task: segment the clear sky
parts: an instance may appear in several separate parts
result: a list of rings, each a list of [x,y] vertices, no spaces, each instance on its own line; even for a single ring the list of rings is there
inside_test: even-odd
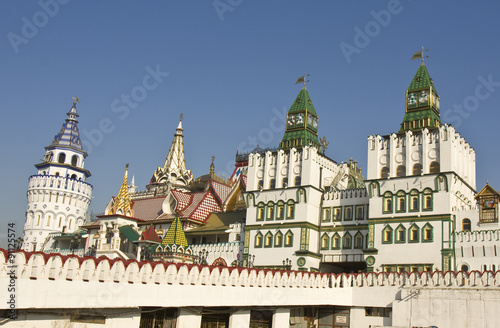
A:
[[[0,98],[1,178],[4,186],[1,190],[0,246],[5,247],[4,240],[8,222],[15,222],[17,236],[22,235],[26,206],[26,189],[29,176],[36,173],[35,167],[65,120],[75,95],[81,100],[78,105],[80,133],[89,155],[84,166],[93,174],[88,180],[94,187],[91,211],[101,213],[112,195],[118,193],[126,163],[130,163],[130,173],[141,190],[145,188],[157,166],[162,166],[173,138],[179,115],[183,112],[184,142],[187,166],[196,177],[208,173],[211,156],[215,156],[215,171],[231,173],[237,148],[240,152],[252,150],[258,144],[262,147],[276,147],[283,135],[285,114],[302,86],[293,84],[301,74],[310,73],[308,89],[319,117],[319,135],[330,141],[326,154],[339,162],[351,157],[356,158],[366,173],[367,135],[396,133],[404,115],[405,92],[419,65],[419,60],[410,61],[410,57],[423,46],[430,49],[426,64],[440,97],[443,123],[452,123],[476,151],[478,189],[488,180],[495,189],[500,190],[499,162],[500,154],[495,145],[498,128],[500,93],[499,21],[500,5],[499,1],[359,1],[265,1],[251,0],[181,1],[109,1],[41,0],[37,1],[1,1],[0,6]]]

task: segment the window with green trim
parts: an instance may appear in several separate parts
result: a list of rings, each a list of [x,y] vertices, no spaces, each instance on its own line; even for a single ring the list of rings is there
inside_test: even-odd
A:
[[[327,207],[329,208],[323,208],[322,215],[322,222],[330,222],[331,220],[331,208]]]
[[[344,221],[352,221],[353,219],[353,210],[352,206],[346,206],[344,209]]]
[[[284,218],[284,207],[285,207],[283,202],[278,202],[277,207],[276,219],[279,220]]]
[[[413,224],[410,228],[408,232],[408,239],[410,243],[418,243],[419,241],[419,237],[420,231],[419,227],[415,224]]]
[[[413,190],[410,194],[410,211],[419,211],[419,194],[417,191]]]
[[[324,233],[322,237],[321,238],[321,249],[324,250],[328,250],[329,248],[330,239],[328,235],[329,234]]]
[[[359,231],[355,234],[354,239],[354,248],[357,249],[362,249],[363,247],[363,234]]]
[[[274,239],[274,246],[277,247],[282,247],[283,245],[283,233],[282,235],[281,231],[278,231],[275,236]]]
[[[397,208],[396,212],[405,212],[406,210],[406,196],[404,192],[403,191],[399,191],[397,194]]]
[[[388,244],[392,243],[393,235],[393,229],[388,225],[383,229],[382,234],[382,243],[384,244]]]
[[[402,225],[401,224],[396,228],[395,239],[396,239],[395,242],[398,243],[405,243],[406,241],[406,228]]]
[[[422,242],[432,242],[433,240],[433,227],[429,223],[425,223],[427,224],[422,228]]]
[[[356,219],[360,220],[364,219],[364,206],[362,205],[358,205],[355,207],[356,215]]]
[[[274,220],[274,204],[271,202],[270,201],[267,205],[267,211],[266,220]]]
[[[341,221],[342,213],[342,208],[340,207],[336,207],[334,208],[333,209],[333,221]]]
[[[340,239],[341,241],[339,234],[337,233],[336,232],[332,238],[332,249],[340,249]]]
[[[273,243],[273,234],[271,232],[267,232],[264,239],[264,247],[272,247]]]
[[[383,213],[392,213],[393,211],[393,197],[392,193],[388,192],[387,191],[384,195],[383,202]]]
[[[293,219],[294,217],[294,202],[291,200],[289,200],[287,204],[287,219]]]
[[[265,205],[263,204],[259,204],[257,208],[257,220],[263,220],[264,218],[265,209]]]
[[[352,237],[350,233],[348,232],[346,232],[343,237],[343,249],[351,249],[352,247]]]
[[[285,247],[292,247],[293,245],[293,238],[294,236],[291,230],[288,230],[286,234],[285,235]]]
[[[423,209],[426,210],[432,210],[433,208],[433,194],[431,190],[427,189],[424,191],[423,200]]]
[[[261,232],[260,231],[256,234],[255,238],[254,245],[255,248],[261,248],[263,245],[263,236]]]

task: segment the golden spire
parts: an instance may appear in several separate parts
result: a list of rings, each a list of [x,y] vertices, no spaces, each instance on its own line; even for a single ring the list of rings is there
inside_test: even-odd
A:
[[[131,208],[131,200],[129,195],[128,180],[128,168],[129,164],[126,164],[126,169],[124,175],[123,182],[121,186],[118,194],[114,200],[114,203],[110,212],[110,214],[120,214],[131,217],[133,216],[133,212]]]

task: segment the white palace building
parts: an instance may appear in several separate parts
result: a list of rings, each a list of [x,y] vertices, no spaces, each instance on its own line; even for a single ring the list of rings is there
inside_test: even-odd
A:
[[[195,178],[185,166],[182,117],[163,166],[158,166],[144,190],[137,190],[133,178],[129,185],[127,164],[122,184],[101,215],[91,221],[87,213],[93,187],[85,181],[91,175],[84,167],[85,154],[78,133],[76,103],[71,109],[63,127],[46,150],[44,160],[36,166],[39,173],[29,178],[27,211],[22,250],[0,252],[0,280],[5,286],[15,284],[14,294],[3,288],[0,324],[6,327],[105,327],[251,328],[404,327],[500,327],[495,313],[500,304],[500,272],[498,207],[500,194],[488,184],[477,192],[475,151],[453,127],[440,120],[440,98],[423,60],[407,89],[403,123],[393,134],[368,136],[368,159],[366,177],[354,160],[339,163],[325,155],[326,141],[318,138],[319,117],[305,84],[289,109],[284,137],[276,149],[256,149],[249,153],[237,154],[233,175],[226,179],[215,174],[213,158],[208,174]]]

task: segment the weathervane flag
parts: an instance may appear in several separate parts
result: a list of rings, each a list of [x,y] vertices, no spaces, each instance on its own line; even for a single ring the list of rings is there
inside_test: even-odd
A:
[[[305,76],[300,76],[297,80],[295,84],[304,83],[305,81]]]
[[[411,60],[419,59],[422,58],[422,51],[417,51],[419,52],[415,52],[411,58]]]

